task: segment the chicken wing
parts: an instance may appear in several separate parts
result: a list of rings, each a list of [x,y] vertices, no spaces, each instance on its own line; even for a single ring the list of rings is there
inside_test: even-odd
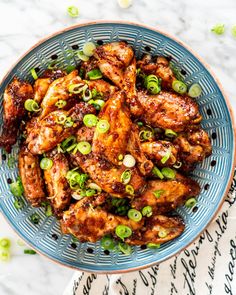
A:
[[[154,161],[155,161],[158,166],[171,166],[175,164],[177,160],[178,151],[174,145],[170,142],[169,141],[159,140],[160,141],[147,142],[143,142],[141,145],[142,152],[150,159]],[[170,155],[168,159],[163,163],[161,161],[170,151]]]
[[[176,80],[175,74],[173,72],[169,64],[169,62],[166,58],[161,56],[156,58],[155,60],[149,55],[144,55],[144,57],[138,62],[137,66],[141,69],[143,73],[148,75],[153,74],[157,76],[159,78],[161,78],[161,84],[163,89],[172,89],[172,84],[174,80]]]
[[[97,91],[97,95],[95,96],[96,99],[96,96],[99,98],[101,98],[106,101],[107,100],[112,96],[113,96],[118,89],[116,86],[111,85],[107,82],[103,80],[99,79],[99,80],[90,81],[86,81],[87,85],[88,84],[90,91],[95,90]]]
[[[64,77],[59,78],[52,82],[47,91],[46,94],[43,99],[41,104],[42,112],[40,115],[41,119],[53,111],[57,110],[57,108],[55,105],[58,100],[62,100],[67,101],[71,96],[68,89],[70,85],[75,84],[81,83],[81,79],[78,75],[78,72],[79,71],[75,70],[71,72],[71,73]]]
[[[39,161],[38,156],[34,155],[30,152],[26,146],[22,146],[20,149],[18,159],[19,174],[21,179],[24,190],[24,195],[27,200],[33,205],[31,206],[40,206],[42,202],[46,200],[46,196],[44,190],[44,184],[39,163]]]
[[[25,116],[26,112],[24,106],[24,102],[28,99],[33,99],[33,88],[29,83],[20,81],[18,78],[14,78],[12,82],[8,85],[4,93],[3,102],[3,130],[2,134],[0,138],[0,146],[5,148],[7,152],[11,152],[11,147],[16,143],[17,139],[17,135],[19,130],[19,126],[23,117]]]
[[[48,198],[53,208],[54,213],[58,216],[60,216],[62,212],[66,209],[70,202],[71,198],[71,193],[69,185],[66,178],[66,175],[69,170],[69,164],[67,159],[64,154],[58,153],[53,151],[46,156],[53,161],[53,165],[50,169],[44,170],[44,177],[48,194]]]
[[[137,92],[137,99],[143,109],[142,118],[145,122],[153,127],[157,127],[165,129],[171,129],[176,132],[184,131],[186,129],[190,128],[191,124],[199,124],[202,118],[199,112],[197,104],[190,97],[186,96],[182,96],[172,92],[161,91],[158,95],[148,95],[143,92]]]
[[[133,245],[142,245],[150,243],[157,244],[161,244],[169,241],[181,235],[184,230],[185,226],[181,217],[177,216],[178,217],[169,217],[161,215],[157,215],[147,219],[145,226],[139,230],[133,233],[132,236],[124,241],[128,244]]]
[[[72,234],[82,242],[95,242],[101,239],[104,235],[109,234],[114,234],[116,227],[121,224],[128,226],[133,230],[137,230],[141,228],[144,222],[136,222],[131,220],[126,217],[116,216],[102,209],[99,205],[105,201],[106,197],[103,193],[98,197],[86,197],[79,201],[75,204],[70,206],[69,210],[64,212],[61,222],[61,227],[63,232]]]
[[[132,207],[133,207],[139,210],[144,207],[148,205],[152,207],[153,211],[158,214],[166,212],[173,210],[178,206],[182,205],[188,198],[197,196],[200,191],[200,187],[198,183],[192,179],[184,176],[178,173],[177,173],[175,179],[171,180],[152,180],[148,181],[147,189],[145,191],[140,197],[135,198],[132,202]]]
[[[134,53],[131,47],[124,42],[115,42],[107,44],[97,47],[93,56],[97,59],[97,63],[101,71],[105,77],[109,79],[117,86],[122,89],[124,82],[124,72],[125,68],[129,65],[132,59],[133,59]]]
[[[28,129],[29,133],[26,139],[26,142],[30,151],[34,154],[41,154],[48,151],[52,149],[70,135],[76,132],[78,128],[82,125],[84,115],[90,113],[96,113],[94,107],[82,102],[77,104],[71,109],[68,112],[63,110],[55,111],[51,113],[41,120],[39,121],[35,120],[32,124]],[[69,123],[73,122],[73,125],[67,127],[66,122],[61,122],[62,119],[70,120]],[[34,124],[34,127],[31,126]]]
[[[184,172],[185,171],[193,170],[196,164],[203,161],[206,157],[210,156],[212,152],[212,148],[210,139],[207,133],[203,129],[199,128],[198,130],[190,130],[189,132],[180,134],[174,141],[173,144],[177,146],[179,150],[178,156],[183,163],[183,164],[181,168]]]
[[[115,165],[118,165],[119,161],[118,157],[125,154],[128,140],[132,124],[130,117],[128,108],[125,105],[125,96],[124,92],[119,92],[109,99],[103,107],[99,115],[99,120],[105,120],[110,123],[110,127],[108,131],[104,133],[100,133],[96,128],[94,134],[92,150],[95,155],[102,156]]]

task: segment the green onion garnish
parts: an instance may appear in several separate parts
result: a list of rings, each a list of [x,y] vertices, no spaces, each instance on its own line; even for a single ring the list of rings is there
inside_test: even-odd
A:
[[[160,231],[159,229],[158,236],[161,238],[165,238],[168,234],[166,230],[165,229],[161,229]]]
[[[11,241],[7,238],[1,238],[0,241],[0,249],[3,249],[8,250],[11,246]]]
[[[70,93],[77,94],[81,93],[83,90],[88,88],[88,85],[87,85],[83,83],[79,83],[77,84],[73,84],[69,85],[68,90]]]
[[[85,125],[85,126],[89,127],[93,127],[97,125],[98,120],[97,116],[96,116],[93,114],[86,114],[83,118],[83,122]]]
[[[44,170],[48,170],[52,168],[53,164],[53,161],[51,159],[44,157],[46,158],[42,158],[40,162],[40,168]]]
[[[93,56],[94,52],[96,48],[95,44],[91,42],[86,42],[83,46],[83,51],[84,55],[88,56],[89,57]]]
[[[143,125],[143,122],[139,121],[138,123],[137,121],[137,125],[140,127],[144,126]]]
[[[78,51],[77,54],[78,58],[83,61],[87,62],[89,60],[89,56],[87,56],[82,52],[84,51]]]
[[[172,150],[170,146],[163,157],[162,156],[161,163],[164,164],[167,162],[171,155],[171,152]]]
[[[40,109],[38,103],[32,99],[27,99],[24,104],[24,108],[28,111],[31,112],[35,112],[40,111]]]
[[[64,127],[67,128],[69,128],[73,126],[74,124],[74,122],[71,117],[67,117],[64,123]]]
[[[88,103],[93,105],[97,110],[99,110],[104,106],[105,102],[104,100],[99,99],[95,100],[91,99],[88,101]]]
[[[86,192],[86,196],[90,197],[91,196],[95,195],[96,193],[97,192],[93,189],[87,189]]]
[[[125,189],[126,193],[132,196],[133,194],[134,196],[134,191],[135,193],[133,186],[131,185],[126,185]]]
[[[22,183],[19,177],[18,176],[17,180],[9,185],[11,193],[16,197],[21,197],[24,191]]]
[[[176,172],[172,169],[168,167],[163,167],[165,168],[162,168],[161,172],[164,177],[168,179],[174,179],[176,175]]]
[[[131,209],[128,211],[128,215],[129,219],[133,220],[133,221],[137,222],[141,221],[142,217],[142,216],[141,212],[135,209]]]
[[[66,67],[66,71],[68,75],[70,73],[74,70],[75,70],[76,67],[73,65],[69,65]]]
[[[58,100],[55,104],[55,106],[59,108],[59,109],[64,107],[65,105],[66,107],[67,102],[64,100]]]
[[[161,193],[162,194],[166,191],[161,189],[159,190],[155,190],[153,193],[153,194],[156,198],[160,198],[161,197]]]
[[[185,203],[185,205],[187,208],[191,208],[195,206],[197,202],[198,201],[194,198],[192,198],[188,199]]]
[[[178,161],[173,165],[173,168],[179,169],[182,165],[182,162]]]
[[[144,81],[144,85],[147,89],[149,93],[154,94],[158,94],[161,90],[160,84],[160,80],[156,77],[158,76],[153,75],[150,75],[146,76]]]
[[[142,215],[147,217],[151,217],[153,213],[152,211],[152,207],[150,206],[147,206],[143,207],[142,211]]]
[[[36,80],[38,79],[38,76],[34,68],[33,67],[30,71],[31,74],[35,81]]]
[[[18,198],[19,199],[16,199],[13,203],[14,207],[18,210],[22,209],[24,206],[24,204],[22,200]]]
[[[150,130],[142,130],[141,132],[140,130],[139,137],[141,141],[143,141],[148,140],[153,137],[153,132]]]
[[[92,148],[89,142],[83,141],[82,141],[78,143],[77,146],[78,151],[82,154],[85,155],[89,154],[91,152]]]
[[[67,11],[70,17],[75,18],[79,16],[79,11],[78,7],[74,6],[69,6],[67,9]]]
[[[52,210],[51,204],[50,206],[49,203],[46,207],[45,214],[48,218],[49,217],[53,215]]]
[[[31,249],[25,249],[24,252],[24,254],[34,255],[38,253],[37,252]]]
[[[110,125],[108,121],[106,120],[101,120],[97,123],[96,130],[100,133],[105,133],[110,129]]]
[[[40,220],[40,216],[36,213],[33,213],[30,217],[30,221],[34,224],[38,224]]]
[[[129,245],[125,243],[119,242],[118,245],[119,250],[124,254],[126,255],[130,255],[132,253],[132,249],[130,245],[129,247]]]
[[[70,136],[61,143],[61,147],[64,152],[66,151],[70,151],[67,149],[69,148],[75,144],[76,144],[76,137],[74,136]]]
[[[220,35],[224,34],[225,30],[225,25],[223,24],[217,24],[210,30],[217,35]]]
[[[116,235],[123,240],[126,238],[131,236],[132,234],[132,232],[131,228],[125,225],[118,225],[115,230]]]
[[[160,170],[155,166],[154,167],[152,170],[152,173],[156,176],[161,179],[165,178],[164,177]]]
[[[100,79],[102,78],[102,74],[100,70],[98,69],[94,69],[90,71],[87,73],[88,78],[91,80],[95,80]]]
[[[91,91],[87,88],[88,89],[84,89],[82,95],[82,97],[85,102],[89,101],[92,97],[92,95]]]
[[[168,138],[172,138],[178,136],[178,134],[172,130],[170,129],[165,129],[165,136],[170,137]]]
[[[9,250],[1,250],[0,253],[0,261],[5,262],[9,261],[11,256],[10,257],[10,253]]]
[[[187,87],[185,83],[181,81],[177,80],[174,80],[172,84],[172,87],[174,91],[180,94],[183,94],[187,92]]]
[[[131,170],[127,169],[121,174],[121,180],[123,184],[128,184],[130,182],[132,174],[131,175]]]
[[[113,239],[109,236],[104,236],[101,240],[101,246],[106,250],[113,250],[115,247],[115,243]]]
[[[159,249],[160,248],[160,244],[150,243],[148,243],[147,246],[148,248],[153,249]]]
[[[192,85],[191,85],[188,91],[188,95],[193,98],[199,97],[201,95],[202,91],[202,89],[200,85],[196,83]]]
[[[57,124],[64,125],[65,121],[66,121],[67,117],[65,114],[61,114],[61,115],[57,117],[55,121]]]

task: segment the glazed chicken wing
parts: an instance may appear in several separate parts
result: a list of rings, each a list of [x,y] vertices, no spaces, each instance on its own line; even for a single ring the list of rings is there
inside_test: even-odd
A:
[[[51,83],[43,99],[41,104],[42,112],[40,116],[41,119],[53,111],[57,110],[57,108],[55,105],[58,100],[62,100],[67,101],[71,96],[68,89],[70,85],[75,84],[81,83],[81,79],[78,75],[78,71],[74,70],[69,74],[67,76],[56,79],[55,81]]]
[[[68,183],[66,177],[66,175],[69,170],[69,164],[67,159],[64,154],[58,153],[54,151],[47,155],[48,159],[49,158],[53,161],[53,165],[50,169],[44,170],[44,177],[48,194],[48,198],[53,208],[54,213],[58,216],[60,216],[62,212],[66,209],[70,202],[71,196],[71,191]]]
[[[133,230],[137,230],[141,228],[144,222],[137,222],[133,221],[126,217],[116,216],[102,209],[99,205],[105,201],[106,197],[103,193],[99,197],[87,197],[79,201],[75,204],[70,206],[69,210],[64,212],[61,222],[62,231],[65,233],[71,233],[76,237],[82,242],[95,242],[101,239],[104,235],[109,234],[114,234],[116,227],[121,224],[128,226]]]
[[[96,90],[97,94],[95,97],[95,99],[97,98],[101,98],[106,101],[107,100],[112,96],[114,95],[114,93],[119,89],[115,86],[111,85],[107,82],[101,79],[92,81],[86,81],[87,85],[88,83],[89,88],[91,91]]]
[[[46,200],[46,196],[44,190],[44,184],[39,163],[39,161],[38,156],[34,155],[30,152],[26,146],[22,146],[20,149],[18,160],[19,173],[22,183],[24,190],[24,195],[27,200],[33,205],[31,206],[40,206],[41,203]]]
[[[126,239],[126,243],[132,245],[142,245],[150,243],[157,244],[161,244],[169,241],[181,235],[184,230],[185,226],[180,216],[174,217],[169,217],[161,215],[157,215],[147,219],[145,226],[141,229],[134,232],[130,238]]]
[[[23,82],[16,78],[14,78],[12,82],[8,85],[4,93],[3,102],[3,130],[2,134],[0,138],[0,146],[4,147],[8,153],[11,151],[11,147],[16,143],[17,139],[17,135],[19,130],[19,126],[24,115],[25,117],[26,111],[24,107],[24,102],[28,99],[33,99],[33,89],[31,85],[27,82]]]
[[[143,110],[142,116],[141,116],[144,121],[151,126],[166,129],[170,129],[176,132],[184,131],[185,129],[189,128],[191,124],[199,124],[202,118],[199,112],[197,104],[190,97],[186,96],[182,96],[172,92],[161,91],[158,95],[149,95],[143,92],[138,92],[137,97],[138,102],[140,103]]]
[[[124,82],[124,72],[125,68],[129,65],[132,59],[133,59],[134,53],[131,47],[124,42],[115,42],[103,45],[96,48],[94,55],[97,60],[97,63],[101,71],[105,77],[109,79],[117,86],[122,89]]]
[[[145,191],[141,196],[134,199],[131,206],[139,210],[148,205],[152,207],[154,212],[158,214],[166,212],[173,210],[178,206],[182,205],[188,198],[197,196],[199,194],[200,190],[199,184],[190,178],[185,177],[178,173],[177,173],[175,179],[171,180],[152,180],[148,181],[147,189]]]
[[[34,121],[35,126],[30,128],[29,129],[29,133],[27,137],[26,142],[30,151],[34,154],[42,154],[52,149],[70,135],[76,132],[76,131],[82,124],[84,115],[88,113],[95,113],[95,110],[93,106],[80,102],[82,103],[77,104],[71,109],[67,112],[62,110],[52,112],[40,121]],[[71,123],[72,121],[73,125],[67,125],[67,123]]]
[[[119,161],[118,157],[125,154],[128,140],[132,124],[128,108],[125,105],[125,97],[124,92],[118,92],[113,96],[109,99],[103,107],[99,115],[99,120],[105,120],[111,125],[108,131],[104,133],[100,133],[96,128],[94,134],[92,151],[95,155],[102,156],[115,165],[117,165]]]

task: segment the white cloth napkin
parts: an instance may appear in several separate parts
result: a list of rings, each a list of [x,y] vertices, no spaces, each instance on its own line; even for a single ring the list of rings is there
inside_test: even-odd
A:
[[[198,239],[186,249],[176,256],[158,265],[143,270],[120,275],[99,275],[76,271],[63,294],[64,295],[101,295],[149,295],[153,294],[164,295],[180,294],[181,295],[221,295],[225,294],[236,295],[236,170],[233,181],[228,195],[223,205],[216,218]]]

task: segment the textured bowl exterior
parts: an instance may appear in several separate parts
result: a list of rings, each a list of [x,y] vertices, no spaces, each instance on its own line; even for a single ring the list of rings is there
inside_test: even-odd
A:
[[[158,55],[171,56],[178,69],[182,69],[187,72],[183,77],[187,85],[198,82],[203,90],[202,95],[197,99],[201,113],[203,117],[202,126],[210,136],[216,133],[216,138],[212,139],[213,151],[212,156],[208,158],[194,170],[191,177],[198,181],[202,189],[198,201],[198,209],[196,213],[184,207],[178,208],[178,212],[183,218],[186,224],[186,228],[183,234],[178,238],[161,246],[157,251],[148,249],[143,250],[138,247],[133,247],[133,253],[129,256],[116,253],[105,254],[99,243],[77,243],[77,249],[71,248],[72,239],[71,235],[61,235],[59,224],[54,217],[47,218],[41,208],[33,208],[26,202],[23,210],[17,211],[13,205],[14,198],[9,190],[8,178],[15,179],[17,175],[17,163],[10,169],[7,164],[8,158],[4,162],[0,157],[0,210],[17,233],[30,245],[41,253],[54,260],[67,266],[86,271],[106,273],[124,272],[146,267],[164,260],[179,252],[195,239],[204,229],[218,210],[229,185],[232,171],[234,166],[235,147],[232,120],[224,95],[209,71],[198,58],[181,43],[161,32],[136,24],[112,22],[98,22],[72,27],[56,34],[42,41],[35,46],[17,62],[4,78],[0,87],[1,115],[3,111],[2,106],[3,93],[5,88],[14,76],[33,82],[30,72],[31,68],[39,67],[41,73],[51,61],[51,56],[55,54],[62,56],[65,64],[74,64],[75,60],[67,59],[71,46],[77,44],[81,48],[85,41],[98,41],[109,42],[119,40],[125,40],[134,47],[136,56],[139,57],[146,52],[145,46],[149,46],[151,55]],[[35,211],[42,217],[38,225],[33,225],[28,218]],[[16,156],[19,149],[16,145],[11,153]],[[58,240],[52,239],[52,234],[58,234]],[[93,253],[88,253],[87,248],[93,249]],[[216,161],[215,165],[211,166],[212,160]],[[2,118],[0,123],[2,127]]]

